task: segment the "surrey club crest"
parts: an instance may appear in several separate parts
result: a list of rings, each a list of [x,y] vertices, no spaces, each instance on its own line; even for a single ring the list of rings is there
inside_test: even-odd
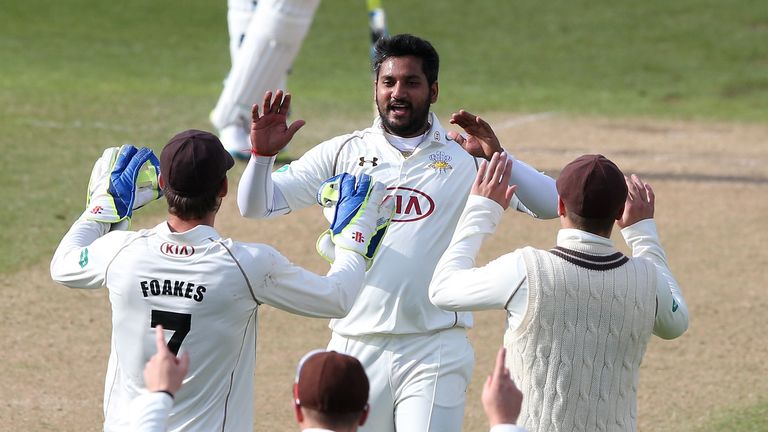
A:
[[[439,151],[432,154],[428,157],[432,162],[427,166],[441,173],[442,173],[452,169],[453,167],[449,164],[451,157],[443,152]]]

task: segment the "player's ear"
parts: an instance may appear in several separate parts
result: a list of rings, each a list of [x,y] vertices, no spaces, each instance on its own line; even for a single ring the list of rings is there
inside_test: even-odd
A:
[[[436,81],[430,85],[430,100],[431,104],[433,104],[437,102],[439,90],[438,82]]]
[[[295,417],[298,423],[302,423],[304,420],[303,412],[302,412],[298,395],[298,384],[294,384],[293,389],[293,404]]]
[[[221,184],[218,196],[223,198],[227,195],[228,191],[228,180],[227,176],[225,176]]]
[[[617,220],[621,220],[623,216],[625,208],[625,205],[622,205],[622,206],[618,212],[618,213],[615,218]]]
[[[565,216],[566,214],[566,208],[564,203],[560,196],[558,196],[558,216]]]
[[[360,418],[358,422],[359,427],[360,426],[363,426],[367,419],[369,412],[369,404],[366,404],[366,405]]]
[[[164,178],[161,173],[159,174],[158,175],[158,183],[159,187],[161,190],[165,188],[165,182]]]

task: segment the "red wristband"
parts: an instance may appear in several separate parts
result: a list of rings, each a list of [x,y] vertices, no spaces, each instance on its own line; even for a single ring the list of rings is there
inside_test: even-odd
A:
[[[257,152],[256,149],[252,148],[251,147],[250,153],[255,156],[268,157],[273,157],[277,155],[277,153],[270,155],[262,154]]]

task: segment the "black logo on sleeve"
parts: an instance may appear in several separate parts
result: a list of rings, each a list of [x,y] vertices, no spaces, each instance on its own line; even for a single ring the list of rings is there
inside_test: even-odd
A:
[[[140,284],[142,293],[145,298],[151,296],[170,296],[181,297],[191,299],[197,302],[202,302],[206,290],[205,286],[183,281],[161,280],[152,279],[148,281],[141,281]]]

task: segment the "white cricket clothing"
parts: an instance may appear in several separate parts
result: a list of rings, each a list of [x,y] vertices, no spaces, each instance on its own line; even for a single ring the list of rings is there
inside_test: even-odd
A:
[[[246,127],[250,122],[252,104],[260,104],[266,91],[275,89],[284,84],[287,73],[299,51],[305,37],[309,30],[320,0],[260,0],[250,17],[242,42],[233,57],[232,66],[219,99],[210,116],[211,123],[219,130],[234,123]],[[239,13],[233,8],[234,19],[229,35],[239,30],[244,22],[247,12]],[[230,3],[230,5],[242,10],[243,6]],[[230,53],[234,52],[232,39],[230,45]]]
[[[345,353],[358,359],[364,367],[370,383],[369,414],[365,425],[359,428],[360,432],[459,432],[462,426],[466,392],[474,365],[474,353],[464,328],[455,328],[447,330],[428,333],[403,335],[375,334],[346,337],[334,332],[326,349]]]
[[[487,198],[471,195],[448,248],[439,262],[429,289],[429,295],[432,302],[445,310],[464,311],[506,309],[508,316],[508,330],[515,330],[520,324],[528,307],[528,285],[526,265],[520,249],[504,255],[479,268],[475,268],[475,259],[484,239],[495,232],[503,211],[500,205]],[[633,257],[641,257],[652,261],[656,267],[657,282],[655,283],[658,306],[652,334],[665,339],[672,339],[684,334],[688,325],[688,309],[680,289],[669,268],[664,251],[659,242],[654,219],[645,219],[621,230],[621,234],[632,249]],[[570,229],[563,229],[558,232],[557,244],[570,238],[575,238],[581,241],[612,246],[612,240],[586,232]]]
[[[345,171],[353,175],[364,173],[387,185],[395,200],[395,215],[372,267],[366,276],[366,283],[350,314],[342,320],[332,320],[331,327],[335,333],[351,336],[379,333],[400,334],[422,333],[454,327],[471,327],[471,314],[444,311],[432,305],[427,296],[427,288],[436,264],[449,242],[475,177],[478,163],[458,143],[449,139],[435,115],[430,114],[431,127],[424,140],[408,158],[387,142],[378,117],[370,128],[334,138],[313,148],[296,161],[272,173],[273,158],[252,157],[239,183],[238,202],[242,214],[247,217],[269,217],[316,204],[316,191],[324,180]],[[513,197],[513,207],[547,217],[556,217],[557,194],[553,179],[536,171],[519,161],[515,161],[513,167],[513,181],[529,186],[536,198],[524,204]]]
[[[336,260],[325,278],[293,265],[272,247],[262,244],[243,243],[223,238],[210,226],[200,225],[186,232],[172,232],[166,222],[140,232],[116,231],[108,233],[109,225],[91,221],[77,221],[62,240],[52,260],[51,275],[54,280],[73,288],[107,288],[112,306],[112,347],[105,385],[104,410],[106,431],[126,431],[131,421],[128,405],[143,389],[143,368],[155,351],[153,325],[162,323],[169,338],[169,349],[190,352],[190,369],[182,387],[175,396],[175,405],[169,419],[169,430],[202,431],[251,431],[253,422],[253,385],[258,305],[265,303],[295,314],[318,317],[343,317],[354,301],[363,281],[365,262],[360,255],[341,249],[336,249]]]
[[[491,428],[489,432],[526,432],[526,428],[518,426],[511,424],[500,424],[492,427]]]
[[[173,398],[165,392],[147,392],[136,397],[131,401],[129,410],[131,421],[130,432],[166,432],[167,428],[168,418],[173,407]]]
[[[318,145],[290,164],[272,172],[273,158],[253,156],[241,178],[238,189],[238,202],[242,216],[260,218],[278,215],[315,204],[317,190],[326,179],[343,172],[355,175],[365,173],[387,185],[395,202],[395,214],[360,294],[347,318],[330,321],[333,334],[329,347],[357,357],[365,368],[371,382],[369,419],[361,430],[422,432],[426,431],[457,432],[462,428],[466,389],[475,358],[464,332],[473,323],[470,313],[444,311],[429,303],[427,291],[436,264],[448,244],[476,175],[478,162],[457,143],[449,138],[434,114],[430,114],[430,130],[408,158],[387,141],[379,117],[370,128],[334,138]],[[515,160],[512,180],[521,186],[513,200],[512,208],[546,217],[556,217],[557,194],[554,180]]]
[[[521,425],[537,430],[633,430],[636,426],[636,395],[639,367],[648,339],[652,333],[664,338],[676,338],[687,329],[688,319],[687,308],[678,286],[671,274],[652,219],[644,220],[623,229],[622,233],[633,252],[633,258],[628,258],[615,249],[610,239],[575,229],[563,229],[558,232],[557,247],[549,251],[526,248],[509,253],[480,268],[474,268],[474,259],[484,237],[493,233],[501,215],[500,205],[487,198],[471,196],[448,249],[438,265],[430,290],[431,300],[437,305],[453,310],[506,309],[510,318],[504,340],[508,350],[507,363],[513,378],[525,396],[520,417]]]

